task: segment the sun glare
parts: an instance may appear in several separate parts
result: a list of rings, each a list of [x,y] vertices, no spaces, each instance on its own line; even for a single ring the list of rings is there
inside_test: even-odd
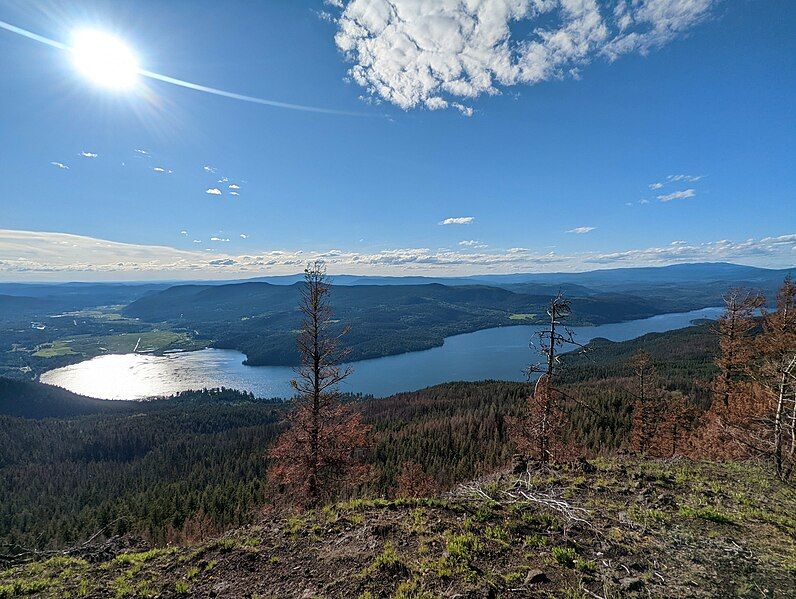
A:
[[[138,73],[138,64],[135,53],[119,39],[109,34],[94,30],[80,30],[74,34],[71,48],[74,64],[77,70],[96,84],[103,87],[113,89],[126,89],[132,87],[136,81]]]

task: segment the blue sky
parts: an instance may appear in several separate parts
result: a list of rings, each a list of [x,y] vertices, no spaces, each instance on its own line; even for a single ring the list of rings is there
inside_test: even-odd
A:
[[[129,91],[96,87],[73,67],[70,53],[0,29],[0,130],[4,144],[0,162],[0,278],[7,280],[221,278],[295,272],[310,258],[324,257],[333,272],[452,275],[487,272],[556,271],[714,260],[778,267],[796,264],[795,186],[796,5],[787,1],[650,0],[624,8],[623,2],[553,1],[541,10],[533,0],[495,0],[471,11],[449,0],[428,3],[396,0],[388,11],[384,0],[243,2],[0,2],[0,21],[69,45],[74,31],[87,28],[113,33],[134,49],[143,70],[250,96],[358,114],[353,116],[290,110],[225,98],[142,77]]]

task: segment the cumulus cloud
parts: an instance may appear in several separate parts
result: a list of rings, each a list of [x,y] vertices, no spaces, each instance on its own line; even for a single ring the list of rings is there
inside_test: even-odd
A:
[[[207,194],[214,195],[222,195],[222,191],[220,189],[216,188],[208,188],[205,193]]]
[[[229,195],[235,196],[239,196],[239,193],[235,191],[231,191],[230,193],[229,191]]]
[[[309,261],[320,257],[326,260],[332,271],[366,274],[434,274],[459,275],[483,272],[548,272],[631,266],[651,266],[700,261],[733,261],[761,266],[782,267],[793,265],[796,233],[740,241],[724,240],[700,243],[689,243],[680,240],[660,247],[634,248],[619,251],[560,254],[553,251],[539,252],[523,247],[486,251],[409,248],[385,249],[368,253],[337,249],[324,252],[275,249],[236,255],[213,248],[185,250],[170,247],[123,243],[62,233],[8,230],[0,230],[0,279],[16,280],[115,279],[137,280],[212,277],[230,277],[267,273],[296,273]]]
[[[340,6],[335,42],[352,64],[348,76],[368,91],[369,97],[390,102],[406,110],[422,106],[432,110],[453,107],[470,117],[472,108],[461,103],[485,95],[494,95],[511,86],[537,83],[568,76],[578,79],[583,66],[596,59],[614,60],[627,53],[645,53],[669,42],[705,18],[716,0],[618,0],[614,2],[591,0],[352,0]]]
[[[188,235],[188,231],[186,230],[181,230],[180,233],[181,235],[186,236]]]
[[[595,230],[596,227],[586,226],[580,226],[582,227],[577,227],[566,231],[566,233],[577,234],[585,234]]]
[[[678,191],[667,194],[659,195],[656,197],[662,202],[667,202],[678,199],[684,199],[693,197],[696,195],[696,191],[693,189],[687,189],[685,190]]]
[[[244,233],[241,233],[240,236],[241,239],[247,239],[248,237],[248,235]]]
[[[210,238],[211,243],[212,242],[228,242],[231,241],[227,238],[223,238],[215,237],[216,236]]]
[[[480,241],[476,240],[464,240],[459,242],[458,246],[469,247],[475,249],[483,249],[488,247],[488,245]]]
[[[191,241],[193,242],[191,243],[198,244],[202,243],[202,241],[198,239],[195,239]]]
[[[97,155],[99,154],[86,151],[81,151],[79,155],[86,158],[95,158],[99,156]]]
[[[69,166],[63,163],[55,161],[49,163],[54,166],[55,166],[60,169],[69,170]]]
[[[233,183],[228,186],[229,189],[236,190],[240,189],[240,186],[236,184]]]
[[[450,217],[443,220],[438,223],[440,225],[466,225],[470,224],[474,222],[475,218],[471,216],[465,217]]]

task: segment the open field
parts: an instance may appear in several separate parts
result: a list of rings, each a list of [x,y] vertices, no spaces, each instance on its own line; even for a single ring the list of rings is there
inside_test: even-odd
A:
[[[88,357],[104,354],[114,354],[138,352],[143,353],[157,353],[170,350],[191,350],[204,348],[206,343],[195,340],[187,333],[156,329],[156,330],[138,333],[125,333],[113,335],[93,336],[81,336],[59,340],[40,346],[33,355],[42,358],[79,354]]]

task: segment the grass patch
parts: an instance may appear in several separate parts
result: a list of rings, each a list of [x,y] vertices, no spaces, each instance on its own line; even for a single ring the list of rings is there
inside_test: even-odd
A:
[[[680,515],[684,517],[699,519],[722,524],[733,524],[734,520],[728,515],[711,508],[700,508],[684,507],[680,509]]]
[[[575,566],[576,553],[573,548],[556,546],[551,549],[551,554],[554,561],[560,565],[569,568],[571,568]]]
[[[383,550],[366,569],[360,574],[364,577],[376,572],[385,573],[400,573],[408,570],[407,568],[395,550],[392,544],[388,542],[385,546]]]

